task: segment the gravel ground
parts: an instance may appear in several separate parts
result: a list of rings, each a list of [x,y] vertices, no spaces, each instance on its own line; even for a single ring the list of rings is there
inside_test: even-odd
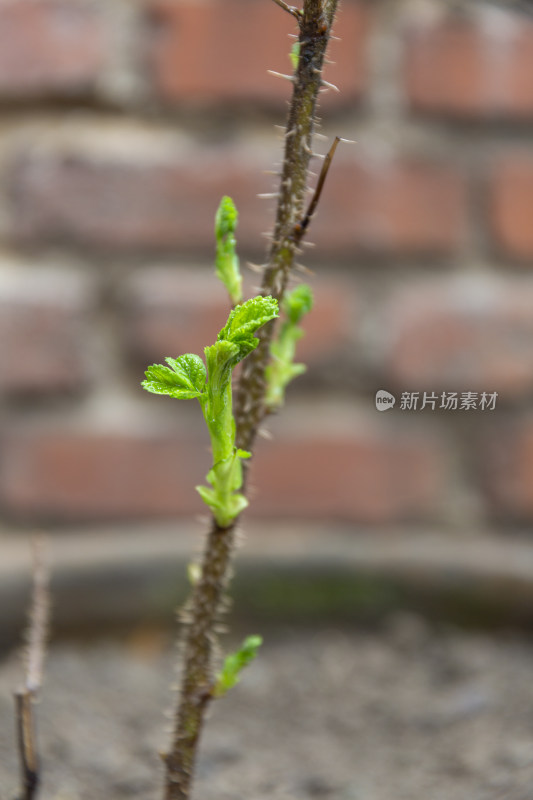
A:
[[[268,634],[259,659],[248,670],[238,688],[214,705],[203,741],[195,794],[197,800],[278,800],[318,798],[345,800],[532,800],[533,791],[533,643],[516,635],[489,635],[430,629],[416,617],[396,616],[379,632],[339,629],[279,631]],[[43,765],[43,800],[113,800],[160,797],[160,769],[156,753],[164,747],[168,723],[161,712],[169,703],[168,686],[172,679],[172,651],[163,633],[141,631],[126,640],[56,645],[50,649],[44,695],[38,709],[40,746]],[[0,798],[10,800],[16,794],[17,764],[14,750],[11,693],[19,676],[18,660],[12,655],[0,667]]]

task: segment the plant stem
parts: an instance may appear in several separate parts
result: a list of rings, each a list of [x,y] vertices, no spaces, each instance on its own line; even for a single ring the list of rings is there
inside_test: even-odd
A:
[[[300,27],[300,52],[285,137],[285,149],[274,231],[267,265],[264,272],[261,292],[282,300],[298,248],[298,239],[295,235],[295,227],[302,218],[310,159],[312,155],[312,138],[317,100],[322,83],[321,74],[330,30],[339,0],[308,0],[304,4]],[[268,322],[258,333],[259,345],[243,363],[234,412],[237,426],[237,446],[247,450],[251,449],[260,423],[264,416],[265,377],[274,325]]]
[[[298,14],[300,50],[286,132],[284,157],[273,238],[262,284],[262,293],[282,299],[298,247],[299,237],[295,235],[295,229],[303,214],[317,99],[322,83],[321,74],[330,31],[339,0],[304,0],[302,12]],[[223,529],[213,520],[204,551],[201,576],[194,589],[188,612],[188,627],[185,639],[185,661],[170,753],[166,757],[166,800],[187,800],[190,796],[197,749],[206,710],[212,697],[213,681],[212,671],[214,632],[228,577],[235,536],[235,522]],[[244,361],[237,394],[235,411],[237,448],[250,449],[264,414],[265,375],[273,329],[272,323],[268,323],[258,331],[259,345]]]
[[[24,682],[22,686],[15,694],[17,741],[21,772],[21,791],[16,800],[34,800],[37,794],[40,782],[39,759],[36,739],[34,705],[35,699],[41,687],[50,612],[49,581],[50,577],[47,563],[43,553],[44,549],[44,542],[42,538],[34,538],[32,542],[33,556],[32,582],[33,586],[27,637],[27,645]]]
[[[187,631],[185,646],[183,671],[179,702],[175,722],[171,752],[164,758],[166,765],[166,800],[184,800],[190,797],[191,788],[198,744],[207,707],[212,697],[213,682],[212,667],[212,655],[214,643],[214,628],[226,584],[229,563],[234,541],[234,525],[221,529],[213,519],[205,547],[201,576],[194,588],[186,614]]]

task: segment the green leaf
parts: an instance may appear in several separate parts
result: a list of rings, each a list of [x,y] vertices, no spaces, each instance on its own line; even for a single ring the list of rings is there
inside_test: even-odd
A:
[[[205,477],[212,487],[198,486],[196,488],[203,500],[211,509],[219,525],[225,527],[248,506],[248,502],[244,496],[238,492],[242,485],[242,471],[241,460],[252,457],[250,452],[235,448],[232,455],[216,462]]]
[[[241,360],[240,355],[240,347],[235,343],[226,340],[214,342],[215,344],[205,348],[204,351],[208,370],[209,390],[214,395],[220,394],[231,379],[231,372],[235,365]]]
[[[211,488],[201,485],[197,485],[195,488],[200,495],[205,504],[214,512],[220,510],[220,504],[218,500],[216,492]]]
[[[287,292],[282,303],[282,309],[292,324],[296,325],[301,321],[302,317],[312,309],[313,305],[313,294],[309,285],[305,284],[300,284],[291,291]]]
[[[217,239],[223,238],[230,234],[234,234],[238,220],[238,212],[232,199],[228,196],[222,197],[215,218],[215,235]]]
[[[141,384],[144,389],[152,393],[166,395],[179,399],[191,399],[201,396],[201,389],[196,387],[191,381],[189,377],[180,370],[178,372],[170,367],[158,364],[155,364],[147,368],[145,372],[146,379]],[[202,365],[204,372],[204,384],[205,382],[205,368],[201,359],[198,359]],[[195,382],[199,384],[198,374]]]
[[[213,693],[215,697],[221,697],[230,689],[234,687],[240,680],[240,674],[247,665],[256,658],[258,650],[262,643],[262,637],[257,635],[253,635],[246,638],[240,649],[226,657],[221,671],[217,675]]]
[[[238,212],[231,198],[226,196],[221,199],[215,218],[216,254],[215,265],[217,277],[221,280],[229,294],[232,304],[238,303],[242,298],[242,277],[240,273],[239,261],[236,251],[235,231],[238,218]]]
[[[203,501],[211,510],[218,524],[223,528],[229,526],[232,522],[244,509],[248,507],[249,503],[245,496],[240,493],[235,493],[226,498],[221,499],[217,490],[205,486],[199,485],[195,487]]]
[[[206,369],[204,363],[200,357],[194,354],[185,354],[176,359],[168,357],[164,360],[179,377],[188,388],[201,392],[205,386],[206,380]]]
[[[249,340],[260,327],[278,316],[278,302],[270,296],[257,296],[237,306],[230,312],[226,325],[219,333],[217,340],[225,340],[239,343],[245,340]]]
[[[232,369],[258,346],[258,340],[253,334],[264,324],[277,316],[278,310],[277,301],[271,297],[257,296],[234,308],[230,313],[225,327],[220,331],[215,344],[205,349],[210,383],[214,375],[220,375],[223,367]],[[230,378],[225,374],[226,379]]]

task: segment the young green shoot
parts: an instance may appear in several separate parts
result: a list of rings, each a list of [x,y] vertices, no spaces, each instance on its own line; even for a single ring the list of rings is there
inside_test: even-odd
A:
[[[266,369],[267,389],[265,399],[266,406],[271,410],[277,409],[283,404],[287,385],[296,377],[306,371],[306,366],[301,363],[294,363],[297,342],[304,336],[305,332],[299,324],[304,316],[313,308],[313,297],[311,289],[307,284],[301,284],[285,295],[281,306],[285,318],[278,335],[271,344],[271,352],[272,360]]]
[[[262,643],[262,637],[257,635],[253,635],[247,637],[239,650],[226,656],[222,669],[217,675],[213,692],[214,697],[219,698],[223,696],[240,681],[240,673],[248,664],[256,658],[258,650]]]
[[[249,458],[251,453],[235,447],[235,423],[232,407],[232,387],[231,382],[233,369],[259,344],[255,332],[266,323],[278,316],[278,303],[272,296],[257,296],[234,308],[230,313],[226,324],[219,334],[215,343],[205,349],[205,362],[196,354],[186,354],[176,358],[166,357],[167,366],[155,363],[145,371],[146,380],[142,382],[143,388],[152,393],[166,395],[179,399],[198,399],[207,425],[211,441],[213,464],[206,477],[209,486],[196,487],[203,500],[210,508],[218,524],[223,528],[228,526],[249,503],[239,490],[242,486],[242,459]]]
[[[240,273],[239,260],[236,251],[236,244],[235,231],[238,220],[238,212],[231,198],[225,195],[221,201],[215,216],[216,257],[215,262],[216,274],[226,288],[233,306],[242,301],[242,277]]]

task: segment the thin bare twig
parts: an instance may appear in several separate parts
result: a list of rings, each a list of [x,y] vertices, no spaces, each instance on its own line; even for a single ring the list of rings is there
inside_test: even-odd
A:
[[[306,231],[312,218],[318,204],[327,175],[335,152],[338,145],[342,137],[336,136],[323,162],[322,166],[313,195],[303,219],[295,225],[293,234],[296,242],[300,242]]]
[[[287,12],[293,16],[299,21],[300,21],[303,12],[299,9],[293,6],[288,5],[284,0],[274,0],[275,3]]]
[[[32,542],[33,558],[33,568],[32,572],[33,580],[32,598],[27,636],[26,659],[25,666],[26,686],[29,691],[36,692],[42,685],[43,666],[46,649],[46,640],[48,631],[50,607],[49,582],[49,571],[45,556],[45,543],[43,537],[35,537]]]
[[[34,704],[35,697],[42,684],[43,667],[46,648],[46,639],[49,621],[49,571],[44,555],[44,540],[37,536],[32,542],[33,556],[32,581],[33,585],[24,663],[24,683],[15,693],[16,727],[21,776],[21,791],[17,800],[35,800],[39,785],[39,762],[36,743]]]

